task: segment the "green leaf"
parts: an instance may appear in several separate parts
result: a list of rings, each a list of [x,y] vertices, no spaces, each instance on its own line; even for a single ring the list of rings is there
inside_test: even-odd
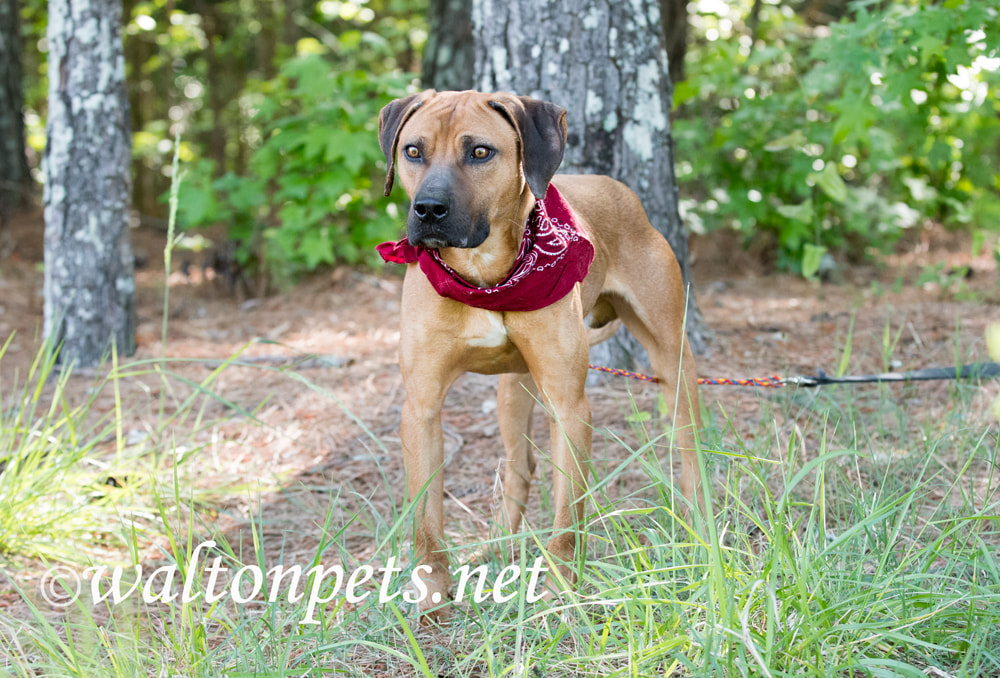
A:
[[[354,50],[361,44],[362,38],[361,31],[355,30],[349,30],[344,32],[340,36],[340,44],[343,49]]]
[[[218,207],[213,190],[209,186],[197,187],[191,182],[181,185],[179,192],[180,197],[178,205],[182,227],[203,226],[211,224],[215,219],[218,212]]]
[[[945,263],[936,263],[938,264],[924,266],[919,277],[914,284],[916,288],[932,282],[939,283],[944,276]]]
[[[267,193],[262,184],[254,178],[242,177],[229,173],[215,183],[216,192],[221,195],[226,195],[233,208],[239,211],[250,212],[263,205],[267,199]]]
[[[809,280],[814,280],[817,273],[823,256],[827,251],[827,247],[810,244],[805,244],[802,259],[802,275]]]
[[[982,229],[977,229],[972,233],[971,253],[973,258],[977,258],[983,251],[985,247],[986,237],[986,231]]]
[[[640,423],[649,422],[652,418],[652,414],[647,411],[638,411],[626,416],[626,421],[633,424]]]
[[[914,201],[919,202],[927,202],[935,200],[938,195],[937,190],[932,186],[926,178],[918,177],[904,177],[903,182],[909,190]]]
[[[800,129],[796,129],[792,133],[774,140],[766,144],[764,148],[767,151],[774,152],[791,148],[798,149],[803,147],[808,141],[805,135]]]
[[[777,207],[777,211],[783,216],[789,219],[799,222],[808,224],[813,222],[814,218],[814,209],[812,199],[808,199],[804,202],[797,205],[782,205]]]
[[[832,162],[828,162],[820,173],[811,175],[815,180],[817,184],[830,199],[838,203],[844,203],[847,198],[847,187],[837,171],[836,164]]]
[[[315,228],[305,231],[299,249],[303,256],[305,265],[309,270],[313,270],[321,263],[334,263],[333,247],[329,227],[323,227]]]
[[[921,56],[921,62],[926,64],[928,60],[939,55],[944,44],[941,38],[935,35],[929,34],[923,34],[914,44]]]
[[[673,96],[673,104],[675,108],[681,106],[686,102],[698,96],[698,88],[689,80],[685,80],[675,85]]]
[[[849,120],[846,116],[842,116],[835,121],[832,140],[833,144],[838,145],[843,143],[848,137],[854,128],[853,121]]]
[[[879,172],[891,171],[900,165],[897,150],[897,137],[886,130],[878,127],[872,127],[868,129],[869,160],[872,165],[872,169]]]

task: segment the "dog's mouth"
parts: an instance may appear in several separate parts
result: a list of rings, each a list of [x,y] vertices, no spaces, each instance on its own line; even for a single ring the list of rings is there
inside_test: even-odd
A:
[[[412,245],[428,249],[443,249],[448,248],[471,249],[479,247],[489,236],[490,229],[488,220],[481,218],[469,224],[446,225],[432,229],[418,219],[412,219],[408,227],[409,241]]]
[[[428,249],[440,249],[452,246],[447,242],[443,240],[432,238],[426,238],[417,243],[419,246]]]

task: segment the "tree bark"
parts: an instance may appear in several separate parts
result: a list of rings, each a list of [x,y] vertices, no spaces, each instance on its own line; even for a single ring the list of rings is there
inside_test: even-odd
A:
[[[670,79],[673,84],[679,83],[685,79],[684,70],[684,60],[686,52],[688,31],[688,0],[660,0],[660,5],[665,41],[665,48],[667,52]]]
[[[254,12],[260,22],[262,28],[255,43],[259,70],[263,79],[270,80],[276,77],[278,73],[277,52],[277,29],[279,25],[275,3],[270,0],[257,0],[254,4]],[[241,143],[240,147],[246,145]]]
[[[23,93],[19,7],[17,0],[0,0],[0,219],[8,211],[25,206],[30,203],[32,181],[27,162],[23,114]]]
[[[475,51],[473,41],[472,12],[472,0],[429,0],[428,21],[430,30],[423,56],[423,85],[442,91],[472,89],[474,81]]]
[[[286,0],[283,5],[282,42],[294,51],[298,40],[301,34],[301,29],[296,21],[297,14],[301,12],[302,0]]]
[[[207,156],[215,162],[215,176],[223,176],[227,170],[227,133],[223,118],[226,101],[223,97],[223,82],[233,76],[226,76],[224,65],[219,57],[217,48],[223,37],[220,29],[222,22],[217,14],[215,4],[202,0],[198,5],[206,42],[204,53],[205,58],[208,101],[211,114],[212,125],[207,134]]]
[[[133,354],[135,347],[134,273],[129,234],[130,162],[131,143],[121,30],[122,0],[50,0],[47,32],[49,85],[44,201],[45,228],[44,333],[52,348],[59,351],[59,363],[81,366],[96,366],[114,345],[119,354]]]
[[[680,219],[669,114],[672,95],[659,0],[571,0],[561,3],[540,3],[535,0],[475,0],[473,13],[477,87],[484,90],[506,90],[555,102],[567,108],[568,143],[561,172],[607,174],[624,182],[638,194],[653,226],[667,238],[677,256],[688,290],[688,337],[696,352],[704,349],[706,330],[689,284],[691,279],[686,232]],[[645,352],[632,336],[620,331],[612,340],[594,349],[591,357],[616,367],[629,367],[635,360],[647,364]]]

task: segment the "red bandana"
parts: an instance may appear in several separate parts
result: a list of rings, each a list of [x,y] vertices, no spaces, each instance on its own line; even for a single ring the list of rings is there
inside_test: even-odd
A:
[[[467,282],[443,262],[437,250],[410,245],[407,239],[379,244],[376,249],[385,261],[396,263],[417,263],[439,295],[479,308],[494,311],[531,311],[543,308],[564,297],[575,285],[586,277],[595,253],[594,247],[585,234],[578,229],[573,212],[556,188],[550,185],[544,199],[538,200],[527,221],[519,253],[507,278],[494,287],[480,288]]]

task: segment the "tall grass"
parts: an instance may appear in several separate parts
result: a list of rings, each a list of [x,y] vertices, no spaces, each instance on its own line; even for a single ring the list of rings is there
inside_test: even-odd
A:
[[[0,555],[52,559],[64,562],[80,562],[87,557],[112,551],[118,515],[114,506],[125,504],[142,483],[131,484],[126,488],[119,482],[145,455],[141,445],[126,446],[121,434],[122,413],[120,400],[105,414],[95,409],[96,396],[107,386],[106,378],[93,381],[89,395],[74,405],[66,392],[70,377],[70,370],[57,371],[53,354],[43,349],[37,354],[22,383],[0,384],[0,401],[5,405],[0,415]],[[0,349],[0,362],[13,338]]]
[[[528,603],[525,577],[507,588],[518,594],[504,603],[468,600],[452,606],[448,619],[439,626],[421,626],[412,607],[398,599],[381,605],[376,599],[379,580],[364,586],[374,595],[355,605],[340,595],[318,609],[319,625],[298,624],[307,615],[306,601],[292,602],[283,594],[270,603],[265,592],[252,602],[78,605],[59,617],[37,605],[27,625],[8,629],[0,643],[10,674],[21,676],[248,675],[603,676],[705,675],[822,676],[987,676],[1000,674],[1000,486],[995,430],[964,424],[973,389],[959,386],[950,395],[957,414],[948,423],[922,429],[913,454],[882,456],[871,448],[880,422],[893,420],[897,394],[877,387],[861,395],[867,415],[855,407],[859,392],[829,390],[804,411],[801,392],[762,402],[767,419],[795,420],[793,427],[764,424],[745,434],[734,433],[741,426],[715,413],[700,443],[715,481],[712,499],[714,530],[693,530],[670,508],[681,503],[659,457],[669,432],[629,443],[604,432],[604,444],[620,446],[620,462],[597,477],[591,487],[585,531],[589,548],[576,592],[555,603]],[[368,563],[378,569],[392,556],[406,563],[410,507],[364,508],[352,515],[338,510],[339,497],[352,491],[347,481],[331,492],[324,512],[303,517],[322,538],[313,552],[296,563],[260,547],[266,514],[253,517],[254,550],[242,553],[210,524],[196,521],[197,506],[188,506],[189,523],[178,525],[173,507],[186,501],[177,486],[158,505],[167,542],[160,562],[186,565],[197,541],[211,537],[219,544],[196,563],[200,591],[206,591],[207,562],[218,554],[232,571],[246,563],[266,567],[341,563],[347,572]],[[545,529],[529,529],[505,539],[522,564],[532,563],[547,538]],[[378,549],[361,563],[351,549],[347,538],[362,520]],[[389,591],[405,591],[411,573],[406,569],[391,576]],[[472,533],[455,545],[455,567],[477,540]],[[645,484],[622,483],[623,472],[641,467]],[[487,580],[493,583],[506,563],[492,562]]]

